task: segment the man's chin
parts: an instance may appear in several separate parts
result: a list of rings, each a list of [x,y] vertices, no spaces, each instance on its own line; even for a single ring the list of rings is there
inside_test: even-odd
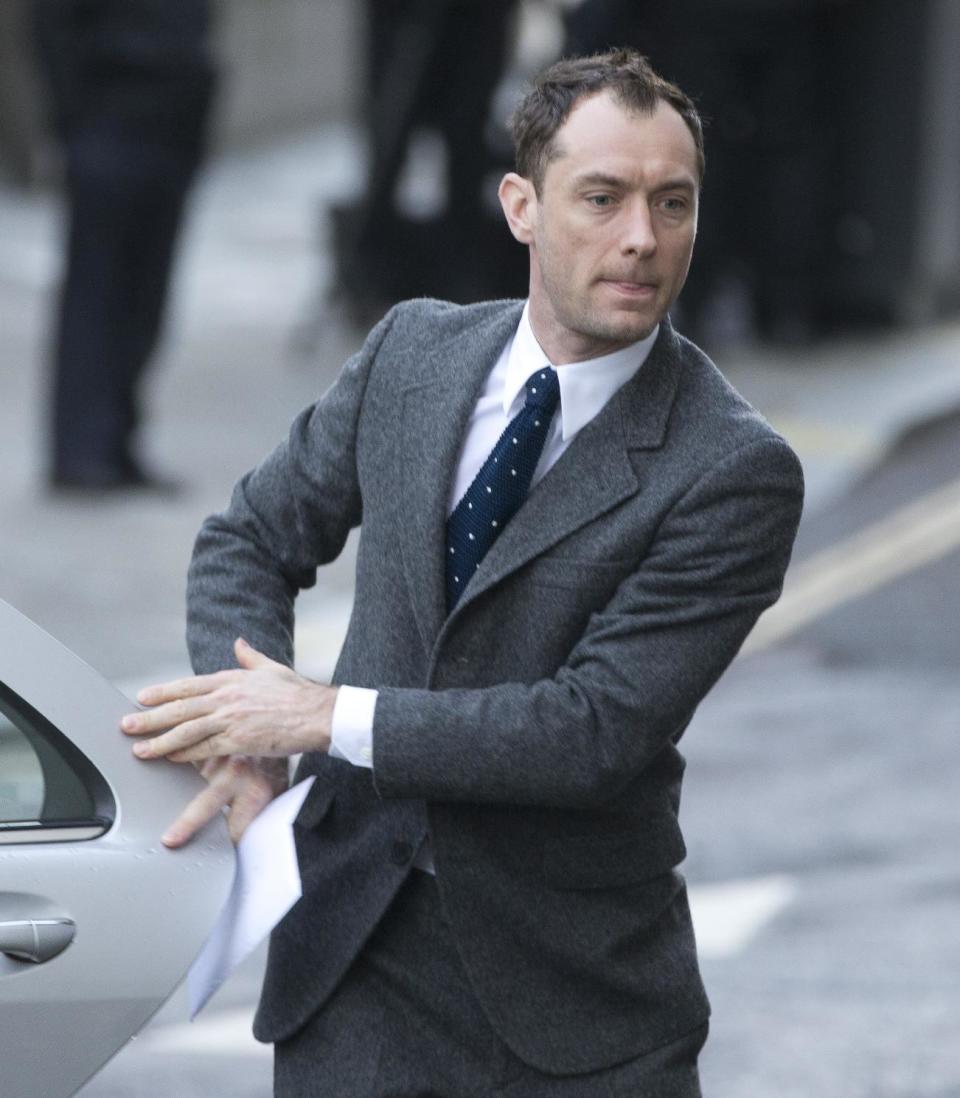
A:
[[[567,331],[577,334],[581,341],[585,341],[590,352],[586,357],[598,357],[642,340],[651,334],[661,319],[659,311],[653,308],[641,310],[633,309],[612,310],[608,307],[577,315],[571,314],[563,318],[562,322]]]
[[[642,314],[632,311],[620,316],[611,318],[606,326],[606,338],[625,344],[637,342],[645,338],[651,334],[659,322],[660,316],[651,310]]]

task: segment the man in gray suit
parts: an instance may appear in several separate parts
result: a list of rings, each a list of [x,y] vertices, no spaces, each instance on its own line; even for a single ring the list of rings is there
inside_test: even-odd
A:
[[[276,1044],[276,1088],[281,1095],[693,1096],[700,1094],[696,1063],[708,1020],[683,879],[674,869],[686,853],[677,820],[684,761],[676,745],[700,701],[727,666],[760,613],[778,597],[801,509],[802,476],[794,454],[697,349],[672,330],[667,314],[685,279],[695,236],[704,151],[694,105],[630,50],[557,63],[539,78],[513,118],[517,166],[498,191],[510,231],[530,252],[529,300],[460,307],[434,301],[405,302],[386,315],[323,398],[294,421],[288,440],[238,484],[229,507],[202,527],[189,578],[189,641],[197,677],[147,689],[139,698],[151,710],[124,719],[138,755],[202,763],[212,782],[164,836],[177,847],[227,803],[235,834],[284,781],[286,757],[303,752],[298,775],[317,777],[295,825],[304,894],[274,933],[255,1034]],[[354,609],[332,687],[306,680],[291,670],[294,598],[361,525]]]

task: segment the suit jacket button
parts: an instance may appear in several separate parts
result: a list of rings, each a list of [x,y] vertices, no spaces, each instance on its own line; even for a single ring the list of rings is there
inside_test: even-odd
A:
[[[398,841],[393,844],[391,855],[391,859],[394,864],[401,866],[408,864],[412,859],[414,852],[412,845],[404,841]]]

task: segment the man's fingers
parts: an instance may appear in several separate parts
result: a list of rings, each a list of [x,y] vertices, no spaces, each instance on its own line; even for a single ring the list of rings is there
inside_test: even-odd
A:
[[[194,798],[183,812],[166,831],[162,838],[164,845],[174,848],[184,845],[223,808],[229,804],[228,825],[231,839],[236,843],[252,821],[279,790],[269,774],[260,770],[245,757],[235,756],[228,759],[208,760],[201,768],[201,772],[210,782],[209,786]]]
[[[179,699],[210,693],[223,681],[224,672],[218,672],[213,674],[187,677],[165,683],[150,685],[140,690],[137,695],[137,700],[141,705],[156,706]]]
[[[126,715],[121,722],[121,729],[129,735],[140,735],[160,732],[207,715],[216,707],[210,693],[198,696],[181,698],[159,705],[155,709]]]
[[[231,805],[228,817],[228,824],[230,836],[234,843],[238,843],[246,829],[273,798],[274,793],[265,780],[258,782],[251,778],[234,799]]]
[[[210,785],[191,800],[183,812],[169,827],[160,839],[166,847],[175,848],[183,846],[230,801],[232,792],[232,783],[218,782],[215,778]]]
[[[234,755],[240,752],[239,746],[230,738],[228,732],[214,736],[209,736],[189,746],[172,751],[165,752],[163,757],[175,763],[191,763],[198,764]],[[135,748],[138,755],[143,758],[151,757],[146,754],[142,754]]]
[[[151,759],[171,756],[179,753],[182,757],[173,761],[196,761],[214,756],[234,754],[238,750],[236,746],[231,747],[227,746],[227,735],[222,726],[215,718],[206,715],[177,725],[173,729],[151,739],[138,741],[133,748],[134,753],[141,759]],[[202,746],[215,736],[219,737],[220,745],[218,749],[206,749],[198,753],[197,748]]]

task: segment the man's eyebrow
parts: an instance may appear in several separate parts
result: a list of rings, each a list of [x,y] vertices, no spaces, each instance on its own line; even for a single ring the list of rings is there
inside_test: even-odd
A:
[[[578,186],[589,186],[596,185],[621,188],[628,186],[626,182],[622,177],[600,172],[589,172],[575,178],[574,182]]]
[[[696,184],[691,178],[684,176],[668,179],[654,188],[654,193],[658,193],[666,191],[677,190],[692,192],[696,190]]]
[[[629,189],[630,183],[622,177],[602,172],[588,172],[574,178],[575,187],[596,186],[603,186],[620,189]],[[680,190],[692,193],[697,188],[694,180],[686,176],[678,176],[660,182],[652,190],[654,194],[672,190]]]

